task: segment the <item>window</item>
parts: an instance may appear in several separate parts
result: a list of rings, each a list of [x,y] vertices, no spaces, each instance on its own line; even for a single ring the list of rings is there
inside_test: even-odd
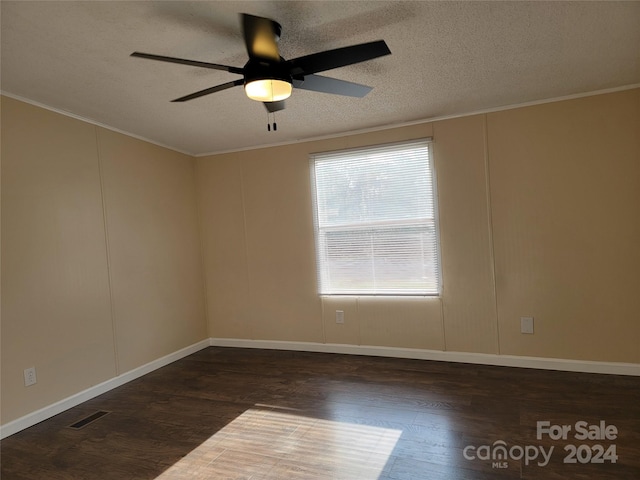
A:
[[[315,154],[311,156],[311,163],[319,285],[321,295],[438,295],[440,291],[440,276],[434,178],[429,139],[360,149]]]

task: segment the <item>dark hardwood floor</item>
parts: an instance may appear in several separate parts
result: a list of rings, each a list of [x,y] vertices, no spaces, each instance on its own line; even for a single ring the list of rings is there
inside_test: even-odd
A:
[[[1,480],[108,479],[245,479],[256,480],[313,479],[413,480],[444,479],[640,479],[640,377],[597,375],[386,358],[209,347],[1,441]],[[566,438],[551,438],[545,431],[538,440],[537,422],[548,422],[551,435],[561,430],[553,425],[569,425]],[[111,412],[79,430],[68,426],[98,411]],[[601,439],[580,439],[583,430]],[[506,459],[498,458],[506,449]]]

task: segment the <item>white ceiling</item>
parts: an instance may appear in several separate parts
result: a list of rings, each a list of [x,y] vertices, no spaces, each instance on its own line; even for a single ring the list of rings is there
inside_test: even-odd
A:
[[[195,155],[262,146],[484,110],[503,106],[632,85],[640,83],[640,2],[346,2],[293,1],[227,2],[109,1],[1,1],[1,92],[40,104]],[[367,97],[359,99],[295,90],[284,111],[276,113],[278,132],[266,132],[267,116],[263,105],[246,98],[241,86],[184,103],[169,103],[174,98],[239,78],[226,72],[132,58],[130,52],[139,51],[243,67],[247,59],[237,14],[242,12],[272,18],[283,25],[280,52],[285,59],[352,44],[385,39],[393,55],[322,74],[375,87]]]

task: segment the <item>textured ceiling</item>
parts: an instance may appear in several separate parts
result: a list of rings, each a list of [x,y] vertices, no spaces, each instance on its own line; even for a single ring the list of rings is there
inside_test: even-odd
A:
[[[295,1],[225,2],[115,2],[1,1],[1,92],[38,103],[195,155],[281,143],[470,112],[640,83],[640,2],[337,2]],[[284,111],[276,113],[278,132],[266,132],[267,114],[262,104],[247,99],[241,86],[184,103],[170,103],[171,99],[238,78],[230,73],[133,58],[128,55],[135,50],[242,67],[247,60],[239,24],[238,12],[274,18],[283,26],[279,52],[286,59],[328,49],[384,38],[393,55],[322,74],[375,87],[366,98],[356,99],[295,89]]]

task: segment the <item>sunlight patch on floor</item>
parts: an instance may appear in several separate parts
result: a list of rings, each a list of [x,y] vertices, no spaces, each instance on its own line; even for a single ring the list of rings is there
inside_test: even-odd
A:
[[[280,480],[284,478],[311,479],[377,479],[383,469],[401,434],[401,430],[312,418],[296,414],[289,411],[254,408],[249,409],[156,478],[161,480],[220,478],[262,480]]]

